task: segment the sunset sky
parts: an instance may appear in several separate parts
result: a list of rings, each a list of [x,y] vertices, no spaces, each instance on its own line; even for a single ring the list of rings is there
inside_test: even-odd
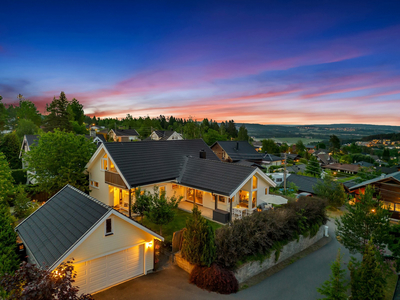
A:
[[[233,118],[236,122],[271,124],[307,124],[358,123],[400,125],[400,1],[250,1],[149,1],[18,1],[4,0],[0,9],[0,94],[6,104],[17,103],[17,95],[21,94],[34,102],[43,114],[45,105],[63,90],[70,101],[74,96],[84,105],[85,113],[99,117],[149,116],[172,115],[177,117],[210,118],[220,121]]]

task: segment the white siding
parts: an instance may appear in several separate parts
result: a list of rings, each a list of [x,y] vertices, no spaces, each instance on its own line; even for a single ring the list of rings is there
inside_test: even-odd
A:
[[[105,183],[105,172],[101,170],[101,159],[104,155],[106,151],[102,150],[100,152],[94,160],[90,167],[89,172],[89,180],[93,180],[99,183],[99,187],[98,188],[92,187],[90,185],[90,196],[91,196],[108,205],[110,205],[109,196],[109,191],[108,184]]]

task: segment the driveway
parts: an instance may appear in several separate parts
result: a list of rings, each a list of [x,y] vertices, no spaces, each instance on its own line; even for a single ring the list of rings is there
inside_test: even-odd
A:
[[[350,258],[349,252],[344,247],[339,244],[334,236],[335,224],[330,220],[327,225],[329,226],[329,233],[333,238],[329,243],[318,250],[292,264],[258,284],[235,294],[227,295],[221,295],[204,291],[191,284],[188,283],[188,274],[176,266],[171,266],[167,269],[132,280],[107,290],[93,296],[97,300],[158,299],[188,299],[192,300],[201,299],[244,299],[246,300],[257,299],[280,300],[317,299],[322,296],[315,290],[321,286],[324,281],[328,279],[331,273],[330,266],[331,262],[335,260],[338,248],[341,248],[344,262],[348,262]],[[347,276],[349,279],[349,274],[347,271]]]

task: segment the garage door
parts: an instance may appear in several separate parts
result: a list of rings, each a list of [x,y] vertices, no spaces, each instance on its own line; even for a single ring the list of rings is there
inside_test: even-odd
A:
[[[77,271],[77,275],[75,285],[79,287],[79,293],[93,293],[119,283],[126,280],[144,274],[144,245],[139,246],[133,247],[113,254],[104,256],[99,258],[75,265],[75,270]]]

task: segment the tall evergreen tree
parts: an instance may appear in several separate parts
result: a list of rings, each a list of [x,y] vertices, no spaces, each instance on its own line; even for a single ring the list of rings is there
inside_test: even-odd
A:
[[[330,144],[330,151],[334,154],[336,154],[340,149],[341,144],[339,138],[335,135],[331,135],[330,138],[329,142]]]
[[[16,254],[16,249],[17,245],[16,243],[17,237],[15,232],[12,226],[13,221],[10,214],[10,208],[5,202],[0,199],[0,277],[7,273],[9,274],[13,272],[18,268],[19,262],[18,257]]]
[[[3,103],[2,102],[3,97],[1,95],[0,97],[0,131],[4,130],[4,129],[7,124],[7,110]]]
[[[13,184],[14,180],[12,176],[12,173],[7,160],[5,156],[1,151],[0,154],[0,203],[3,201],[7,201],[9,196],[13,194],[14,192],[14,188]]]
[[[68,105],[68,109],[70,114],[70,118],[75,121],[80,125],[82,125],[84,121],[85,117],[83,107],[83,105],[79,103],[79,101],[75,98],[73,98],[71,102]]]
[[[237,140],[238,139],[240,141],[248,141],[249,139],[247,128],[246,129],[245,125],[241,125],[239,129],[238,136]]]
[[[71,117],[68,108],[69,103],[64,92],[61,92],[59,98],[57,99],[54,97],[50,105],[46,105],[46,111],[50,113],[47,115],[44,123],[46,131],[53,131],[56,129],[63,130],[68,132],[72,132],[72,126],[70,120]]]
[[[19,154],[21,144],[17,135],[15,132],[11,132],[13,133],[6,134],[0,144],[0,151],[5,155],[11,169],[20,169],[22,166],[21,159],[20,161]]]
[[[311,156],[311,157],[307,164],[305,171],[306,173],[315,177],[320,178],[322,170],[318,161],[315,156]]]
[[[316,289],[321,294],[327,297],[323,299],[336,300],[344,300],[348,299],[346,292],[348,287],[347,281],[345,278],[346,270],[341,268],[342,258],[340,252],[340,248],[339,248],[336,260],[331,264],[331,269],[332,273],[330,276],[330,280],[325,281],[321,288]]]
[[[41,124],[42,120],[41,115],[37,109],[34,103],[26,99],[21,95],[19,95],[19,105],[20,106],[16,107],[16,112],[17,122],[22,119],[31,120],[35,125],[39,127]]]

